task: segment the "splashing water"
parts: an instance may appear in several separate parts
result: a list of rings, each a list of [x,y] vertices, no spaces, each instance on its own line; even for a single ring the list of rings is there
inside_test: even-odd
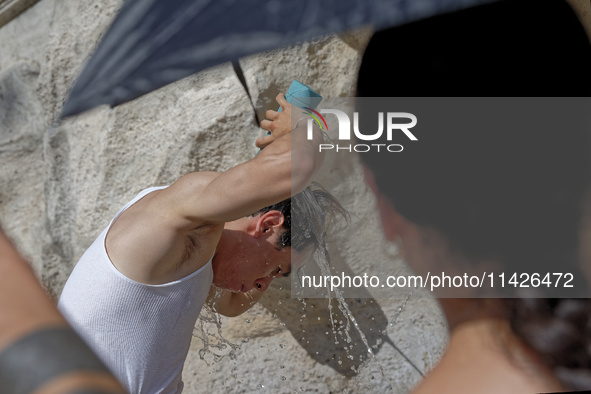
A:
[[[210,363],[217,363],[226,357],[228,357],[233,360],[236,359],[236,351],[242,348],[241,346],[230,341],[222,335],[222,324],[221,317],[215,310],[215,300],[219,299],[222,295],[224,291],[220,290],[215,292],[214,299],[213,308],[206,305],[203,307],[199,316],[197,325],[194,328],[193,335],[202,341],[203,347],[198,352],[200,359],[205,361],[208,366],[213,365]],[[215,327],[214,332],[210,329]]]
[[[241,349],[242,343],[247,343],[251,340],[246,334],[240,344],[236,344],[225,338],[222,334],[222,325],[221,316],[215,311],[215,299],[219,299],[224,291],[217,291],[214,297],[213,309],[206,305],[202,310],[193,334],[203,342],[203,348],[198,351],[200,359],[205,361],[208,366],[218,363],[227,357],[234,361],[237,357],[236,352]],[[328,290],[328,309],[332,330],[335,340],[335,344],[339,344],[338,333],[346,342],[344,349],[348,359],[354,360],[351,351],[355,344],[350,334],[351,326],[356,330],[363,344],[367,350],[368,360],[373,360],[378,367],[383,380],[386,384],[383,390],[388,391],[394,390],[394,386],[388,379],[383,367],[375,355],[366,337],[345,300],[342,290],[337,287],[334,291],[334,296]],[[331,273],[328,252],[324,249],[316,252],[314,258],[322,274],[330,277]],[[393,327],[414,291],[410,291],[396,313],[389,323],[389,327]],[[333,312],[333,297],[337,302],[337,307],[344,316],[344,320],[336,321]],[[300,297],[305,312],[307,305],[305,299]],[[350,368],[357,374],[362,370],[353,366]],[[384,335],[389,330],[387,326]],[[342,366],[342,360],[337,361]],[[307,317],[304,312],[302,318]],[[247,318],[246,322],[251,323]],[[282,349],[283,344],[279,344]]]

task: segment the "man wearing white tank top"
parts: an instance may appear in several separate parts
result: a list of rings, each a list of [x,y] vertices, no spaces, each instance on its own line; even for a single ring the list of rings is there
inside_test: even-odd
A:
[[[317,148],[322,136],[318,130],[312,141],[307,140],[305,129],[291,131],[291,107],[282,94],[276,98],[283,112],[267,111],[267,119],[260,126],[271,133],[257,140],[256,145],[264,149],[254,158],[223,173],[199,172],[185,175],[168,187],[149,188],[141,192],[120,211],[78,262],[66,284],[58,305],[64,316],[130,393],[180,393],[183,387],[181,375],[195,322],[204,303],[214,304],[214,309],[226,316],[238,316],[257,302],[275,277],[289,275],[297,260],[305,260],[316,247],[324,246],[322,237],[328,215],[344,212],[336,200],[322,189],[311,190],[307,185],[323,159]],[[311,216],[297,220],[313,231],[294,231],[305,235],[292,237],[291,205]]]

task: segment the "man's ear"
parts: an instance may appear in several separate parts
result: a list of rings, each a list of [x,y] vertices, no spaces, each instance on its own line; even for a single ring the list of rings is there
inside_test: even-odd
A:
[[[271,231],[271,233],[282,228],[285,219],[282,213],[276,210],[271,210],[259,216],[256,224],[256,228],[255,232],[257,237]]]

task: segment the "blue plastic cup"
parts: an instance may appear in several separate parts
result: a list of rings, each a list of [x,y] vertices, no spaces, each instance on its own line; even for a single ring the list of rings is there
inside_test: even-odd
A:
[[[310,108],[314,109],[318,106],[323,97],[308,86],[296,80],[294,80],[290,86],[285,96],[287,102],[300,108]],[[278,112],[282,111],[281,106],[278,111]]]

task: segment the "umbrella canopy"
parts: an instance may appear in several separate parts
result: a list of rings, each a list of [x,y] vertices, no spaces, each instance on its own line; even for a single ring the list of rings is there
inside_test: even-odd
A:
[[[493,0],[247,0],[127,0],[77,80],[63,109],[62,117],[73,115],[102,104],[113,106],[123,103],[206,68],[247,55],[288,45],[320,36],[370,24],[376,29],[396,25],[478,4],[486,3]]]

